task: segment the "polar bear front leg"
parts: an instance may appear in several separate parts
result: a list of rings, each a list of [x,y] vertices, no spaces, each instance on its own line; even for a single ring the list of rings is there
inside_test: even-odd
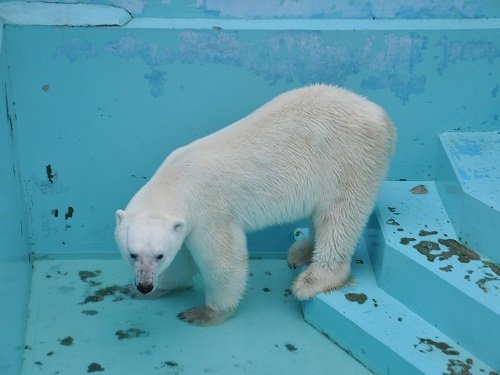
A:
[[[198,272],[196,265],[194,262],[192,257],[187,248],[184,245],[179,252],[178,252],[173,261],[163,273],[159,276],[158,283],[158,293],[165,294],[180,291],[192,288],[194,285],[194,277]]]
[[[189,309],[178,314],[179,319],[198,326],[208,326],[220,324],[233,315],[243,295],[246,285],[248,266],[246,242],[246,238],[242,229],[235,225],[219,226],[215,225],[210,228],[199,229],[191,234],[187,242],[194,260],[203,278],[205,286],[205,305]]]

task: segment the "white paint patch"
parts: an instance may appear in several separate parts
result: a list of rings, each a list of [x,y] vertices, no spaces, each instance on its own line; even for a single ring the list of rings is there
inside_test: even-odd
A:
[[[131,15],[125,10],[110,6],[81,4],[32,3],[15,1],[0,3],[0,16],[6,24],[25,25],[75,26],[121,26],[127,23],[131,19]]]

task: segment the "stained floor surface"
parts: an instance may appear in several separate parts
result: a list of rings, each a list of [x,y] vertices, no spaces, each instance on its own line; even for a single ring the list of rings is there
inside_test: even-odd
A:
[[[165,374],[371,374],[368,370],[304,321],[300,305],[291,294],[289,288],[296,274],[288,269],[284,260],[250,260],[250,274],[246,295],[237,313],[232,319],[220,326],[205,328],[191,326],[177,319],[177,313],[203,303],[202,287],[153,300],[138,300],[131,297],[126,286],[130,281],[130,270],[121,260],[39,260],[35,261],[26,342],[23,375],[48,374]]]

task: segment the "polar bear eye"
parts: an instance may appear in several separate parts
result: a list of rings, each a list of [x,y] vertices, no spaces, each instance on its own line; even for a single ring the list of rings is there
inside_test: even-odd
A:
[[[137,259],[137,254],[135,253],[130,253],[130,257],[133,259]]]
[[[161,260],[164,256],[163,254],[159,254],[156,258],[157,260]]]

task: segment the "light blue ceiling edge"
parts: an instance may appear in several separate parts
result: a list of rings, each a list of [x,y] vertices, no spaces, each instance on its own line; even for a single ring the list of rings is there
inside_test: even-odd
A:
[[[468,29],[472,30],[485,29],[500,29],[500,18],[456,19],[315,19],[247,19],[171,18],[140,17],[135,18],[125,9],[115,6],[95,4],[71,3],[54,3],[15,1],[0,2],[0,18],[4,24],[26,25],[63,26],[124,26],[128,28],[140,28],[183,29],[187,28],[202,29],[219,28],[233,30],[347,30],[445,30]]]
[[[16,1],[0,3],[0,17],[4,24],[25,25],[62,26],[123,26],[133,18],[126,10],[114,6],[81,4],[66,4]]]

